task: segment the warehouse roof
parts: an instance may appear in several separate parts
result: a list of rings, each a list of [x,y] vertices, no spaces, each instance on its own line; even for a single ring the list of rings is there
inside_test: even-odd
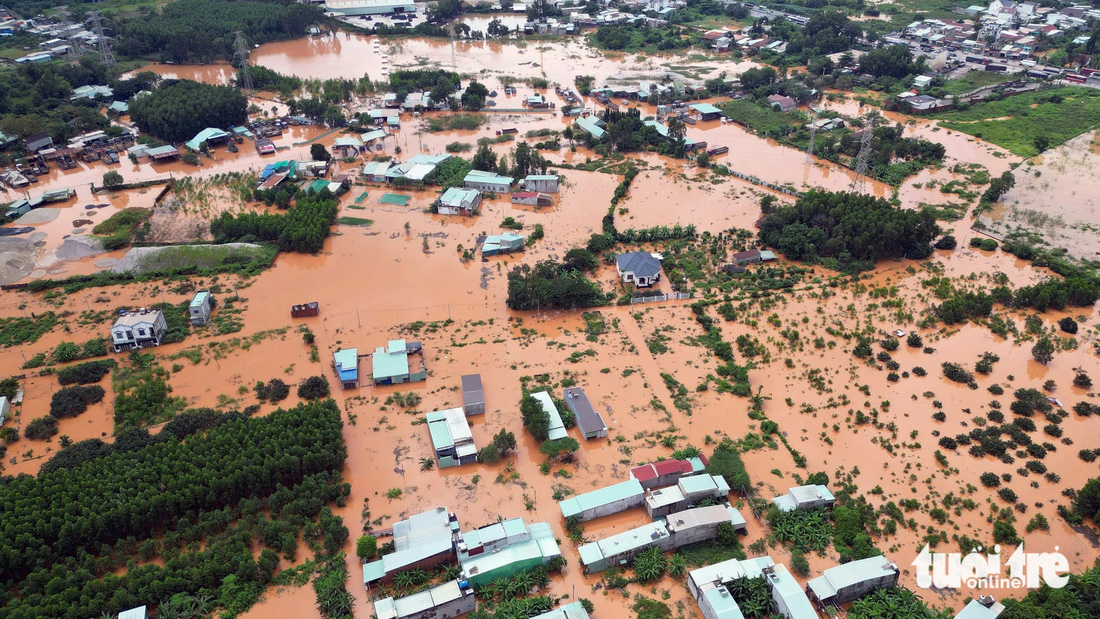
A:
[[[644,490],[638,481],[633,479],[586,493],[567,498],[559,503],[563,516],[567,518],[578,515],[592,508],[622,500],[635,496],[643,494]]]

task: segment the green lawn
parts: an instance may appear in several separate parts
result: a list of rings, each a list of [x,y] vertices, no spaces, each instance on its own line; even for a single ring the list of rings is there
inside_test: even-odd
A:
[[[994,85],[1013,80],[1016,76],[1011,74],[989,71],[972,71],[957,79],[947,81],[942,87],[946,94],[954,94],[954,95],[967,93],[979,88],[987,86]]]
[[[781,112],[773,108],[757,105],[754,101],[747,99],[728,101],[722,107],[723,111],[727,117],[746,126],[755,132],[765,135],[783,134],[800,123],[790,114]]]
[[[1020,156],[1029,157],[1039,154],[1033,143],[1037,136],[1046,136],[1050,148],[1059,145],[1085,132],[1100,126],[1100,91],[1081,87],[1066,87],[1022,94],[1000,100],[975,104],[966,109],[945,111],[931,116],[941,119],[940,126],[969,134],[1002,147]],[[1061,102],[1052,102],[1051,97],[1061,97]]]

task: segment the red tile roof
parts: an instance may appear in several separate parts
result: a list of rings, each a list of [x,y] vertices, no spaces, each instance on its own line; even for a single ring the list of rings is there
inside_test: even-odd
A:
[[[639,481],[644,481],[656,478],[658,475],[652,464],[647,464],[638,467],[632,468],[630,473],[633,478]]]
[[[692,472],[692,468],[689,462],[679,460],[664,460],[656,462],[652,465],[657,472],[661,476],[676,472],[687,473]]]

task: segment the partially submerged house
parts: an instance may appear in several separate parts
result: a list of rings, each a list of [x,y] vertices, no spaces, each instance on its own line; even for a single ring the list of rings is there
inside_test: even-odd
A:
[[[406,161],[391,167],[385,172],[386,181],[391,183],[406,184],[422,184],[432,178],[438,166],[451,157],[447,154],[441,155],[434,155],[418,154]]]
[[[263,156],[275,154],[277,150],[273,141],[268,138],[260,138],[255,140],[254,147],[259,155]]]
[[[769,555],[743,560],[733,559],[690,571],[688,577],[688,589],[697,602],[704,617],[708,619],[743,619],[744,615],[727,587],[735,582],[747,578],[760,578],[765,580],[769,587],[779,616],[789,619],[818,619],[818,615],[796,579],[791,575],[784,565],[775,563]]]
[[[547,415],[549,419],[548,432],[547,436],[548,440],[559,440],[568,436],[566,429],[551,395],[546,390],[529,394],[539,402],[543,410]]]
[[[488,172],[477,170],[472,170],[463,178],[464,186],[468,189],[474,189],[485,192],[504,193],[509,192],[514,181],[513,178],[499,175],[493,172]]]
[[[363,569],[364,584],[389,580],[394,573],[408,569],[429,569],[445,562],[452,562],[456,559],[455,548],[459,539],[459,527],[456,516],[443,507],[436,508],[411,516],[406,520],[395,523],[393,530],[394,552],[385,555],[380,559],[364,564]]]
[[[485,526],[462,534],[462,538],[458,545],[458,558],[464,579],[472,586],[479,587],[500,579],[512,577],[520,572],[544,565],[562,556],[554,533],[549,523],[543,522],[527,524],[520,518],[513,518]]]
[[[178,149],[171,145],[165,145],[160,147],[148,148],[144,151],[146,155],[155,162],[161,162],[171,160],[180,156]]]
[[[477,462],[477,450],[465,414],[461,408],[453,408],[429,413],[425,417],[439,468],[444,468]]]
[[[213,298],[209,291],[205,290],[201,290],[196,292],[189,304],[189,317],[192,325],[198,326],[208,324],[213,305]]]
[[[630,478],[638,480],[644,489],[649,489],[677,484],[681,477],[703,472],[707,463],[703,456],[689,460],[663,460],[635,467],[630,470]]]
[[[220,129],[207,127],[197,134],[190,140],[185,143],[188,148],[194,151],[200,151],[204,142],[208,146],[213,146],[226,143],[231,138],[230,134]]]
[[[529,175],[519,181],[519,186],[527,191],[538,192],[557,193],[559,190],[559,177],[556,175]]]
[[[645,508],[651,518],[663,517],[686,509],[705,499],[715,500],[728,498],[730,488],[723,477],[709,474],[703,474],[694,476],[683,477],[674,485],[647,491],[645,499]]]
[[[671,514],[665,520],[666,526],[672,538],[672,547],[677,548],[682,546],[716,538],[719,525],[726,523],[732,525],[735,530],[743,532],[747,529],[747,522],[737,509],[728,505],[712,505],[688,509]]]
[[[523,192],[512,192],[510,199],[511,203],[516,204],[520,204],[539,207],[546,206],[551,206],[554,200],[550,194],[531,191],[525,191]]]
[[[659,280],[661,269],[661,261],[651,253],[638,251],[616,255],[616,267],[619,275],[625,283],[633,283],[640,288],[651,286]]]
[[[992,596],[986,595],[982,595],[978,599],[970,601],[960,612],[955,615],[955,619],[997,619],[1004,610],[1004,605],[996,601]]]
[[[291,312],[293,318],[306,317],[310,317],[319,315],[319,302],[311,302],[303,304],[292,305]]]
[[[510,253],[518,251],[523,251],[525,247],[525,237],[511,232],[507,232],[500,235],[493,235],[487,236],[482,244],[482,256],[489,256]]]
[[[386,182],[387,178],[386,175],[391,165],[390,161],[373,161],[366,164],[362,171],[362,175],[371,182],[377,182],[379,183]]]
[[[797,487],[791,487],[785,495],[776,497],[771,501],[781,511],[786,512],[793,511],[797,509],[806,510],[822,507],[832,507],[835,503],[835,496],[823,485],[805,485]]]
[[[750,249],[745,251],[733,253],[732,258],[735,264],[740,265],[751,264],[751,263],[772,261],[776,260],[776,256],[773,252],[765,250]]]
[[[446,189],[437,202],[437,210],[438,214],[455,215],[464,215],[469,216],[475,214],[482,198],[481,192],[475,189],[466,189],[455,187],[451,187]]]
[[[589,619],[590,617],[581,602],[577,601],[572,603],[563,605],[555,609],[531,618],[532,619]]]
[[[456,579],[402,598],[387,597],[374,602],[374,614],[377,619],[448,619],[473,612],[477,606],[475,594],[469,584]]]
[[[412,371],[410,364],[410,354],[422,353],[422,345],[418,342],[407,342],[403,340],[390,340],[385,348],[381,347],[376,348],[372,356],[372,379],[374,384],[378,385],[399,384],[426,380],[426,371],[421,357],[418,370]]]
[[[654,546],[663,552],[672,549],[671,536],[663,521],[656,521],[598,541],[585,544],[578,548],[580,559],[584,572],[589,574],[601,571],[610,567],[626,566],[639,553]]]
[[[642,506],[644,502],[644,491],[640,483],[636,479],[623,482],[567,498],[559,503],[564,519],[576,518],[582,522],[609,515]]]
[[[596,438],[605,438],[608,434],[608,428],[601,415],[594,408],[582,388],[576,387],[565,388],[563,394],[567,406],[574,415],[577,427],[583,439],[588,440]]]
[[[359,387],[358,361],[358,348],[336,350],[333,354],[333,362],[334,368],[343,388],[347,389]]]
[[[112,344],[116,353],[153,346],[158,346],[168,330],[165,317],[162,311],[158,309],[149,310],[142,308],[132,312],[121,310],[120,315],[111,327]]]
[[[7,396],[0,396],[0,424],[3,424],[8,417],[10,410],[10,403]]]
[[[465,415],[485,414],[485,402],[483,386],[480,374],[468,374],[460,377],[463,400],[463,410]]]
[[[884,556],[878,555],[825,569],[822,575],[808,581],[805,591],[819,606],[837,606],[853,601],[874,590],[882,588],[890,588],[896,586],[899,578],[899,568]]]
[[[606,123],[594,116],[578,117],[574,124],[575,127],[591,135],[594,139],[599,140],[603,138],[606,133]]]
[[[133,608],[120,612],[117,619],[146,619],[147,615],[147,605],[143,605],[138,607]]]
[[[688,106],[691,110],[699,114],[700,120],[705,121],[717,120],[723,115],[720,109],[713,105],[708,103],[695,103]]]

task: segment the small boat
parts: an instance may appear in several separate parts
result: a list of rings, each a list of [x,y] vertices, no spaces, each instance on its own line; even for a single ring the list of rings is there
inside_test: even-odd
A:
[[[893,335],[897,337],[903,337],[907,335],[907,331],[900,329],[896,329],[893,331]]]

